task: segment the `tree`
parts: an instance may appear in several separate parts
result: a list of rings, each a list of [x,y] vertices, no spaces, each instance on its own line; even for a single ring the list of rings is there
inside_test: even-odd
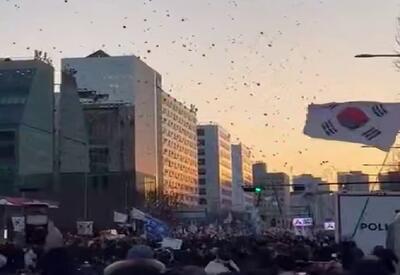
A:
[[[151,215],[164,221],[172,222],[176,221],[174,210],[178,209],[178,208],[184,206],[179,200],[177,195],[171,195],[160,192],[155,191],[151,191],[146,194],[145,207],[145,211]]]

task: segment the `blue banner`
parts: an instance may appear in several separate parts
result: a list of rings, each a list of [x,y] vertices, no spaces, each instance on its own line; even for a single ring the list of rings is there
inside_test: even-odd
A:
[[[155,218],[148,215],[146,215],[145,225],[145,229],[146,235],[148,239],[156,241],[160,241],[164,238],[170,235],[170,228],[163,222]]]

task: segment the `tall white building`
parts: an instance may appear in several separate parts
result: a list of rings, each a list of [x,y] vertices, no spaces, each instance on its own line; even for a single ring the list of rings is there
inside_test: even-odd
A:
[[[85,58],[67,58],[62,60],[63,68],[75,71],[75,76],[82,104],[114,104],[134,106],[134,164],[136,188],[140,193],[145,194],[153,193],[167,195],[173,195],[175,199],[182,203],[192,205],[197,203],[196,159],[196,116],[194,108],[189,109],[162,91],[161,80],[161,75],[135,56],[110,56],[102,51],[98,51]]]
[[[339,186],[339,191],[368,192],[369,192],[369,175],[364,173],[360,171],[352,171],[348,172],[338,172],[337,175],[337,179],[338,183],[344,183],[340,185]],[[364,184],[345,184],[347,183],[366,183]]]
[[[209,213],[220,213],[225,210],[230,210],[232,207],[232,174],[231,153],[230,134],[220,126],[215,124],[197,125],[198,147],[198,163],[199,185],[200,205],[206,205]]]
[[[162,92],[161,96],[162,114],[162,145],[163,187],[164,193],[178,201],[190,206],[198,205],[198,182],[197,149],[197,143],[196,124],[197,126],[196,110],[194,106],[187,107],[165,92]]]
[[[242,186],[253,186],[253,176],[252,169],[251,152],[249,148],[244,145],[240,143],[241,144],[232,144],[231,148],[232,160],[232,189],[233,193],[232,200],[232,206],[233,210],[237,211],[242,212],[246,210],[250,210],[254,205],[254,194],[246,192],[244,192]]]

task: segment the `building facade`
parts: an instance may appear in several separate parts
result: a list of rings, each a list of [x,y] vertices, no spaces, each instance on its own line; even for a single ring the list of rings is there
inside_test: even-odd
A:
[[[18,195],[21,189],[30,188],[41,190],[51,187],[54,169],[54,115],[53,78],[54,70],[50,63],[40,60],[22,60],[14,61],[10,59],[2,59],[0,63],[0,176],[1,186],[0,191],[2,195]]]
[[[113,211],[125,212],[133,204],[134,198],[138,200],[134,186],[134,117],[134,107],[124,104],[103,104],[99,103],[81,104],[73,71],[63,71],[60,93],[56,93],[56,134],[57,148],[56,153],[58,161],[56,168],[55,187],[53,192],[46,194],[61,204],[54,218],[58,226],[68,229],[78,220],[92,220],[97,228],[108,228],[113,225]]]
[[[329,185],[322,185],[325,183],[321,178],[315,177],[309,174],[302,174],[304,175],[294,176],[292,180],[293,191],[290,197],[290,210],[292,218],[310,217],[313,219],[314,227],[320,229],[324,229],[324,222],[329,221],[333,221],[335,217],[334,198],[333,194],[329,190]]]
[[[209,124],[205,125],[197,125],[198,149],[198,165],[200,205],[207,206],[208,212],[214,214],[218,214],[232,209],[232,172],[231,153],[230,134],[220,126],[215,124]]]
[[[389,171],[389,172],[382,174],[379,175],[380,189],[381,190],[387,192],[399,192],[400,190],[400,172],[398,171]],[[373,189],[375,190],[379,189],[377,188]]]
[[[196,134],[196,112],[194,107],[188,108],[163,91],[161,85],[161,75],[135,56],[118,56],[112,57],[101,51],[99,51],[84,58],[70,58],[62,60],[63,68],[74,71],[82,104],[86,106],[95,105],[121,105],[133,107],[134,126],[133,130],[135,142],[133,149],[134,161],[131,168],[135,174],[135,187],[138,193],[142,195],[142,199],[169,197],[175,202],[187,205],[196,205],[198,201],[197,179]]]
[[[136,139],[134,150],[135,158],[135,179],[136,189],[144,195],[146,186],[147,188],[160,187],[162,180],[161,157],[161,123],[160,125],[161,115],[160,111],[161,76],[154,70],[135,56],[110,56],[100,50],[84,58],[67,58],[62,60],[62,67],[67,70],[75,71],[75,76],[81,101],[83,105],[100,104],[122,104],[130,106],[135,106],[134,110],[135,124],[134,134]]]
[[[337,175],[337,179],[338,183],[342,183],[339,186],[339,191],[360,192],[369,192],[369,175],[364,173],[360,171],[351,171],[349,172],[338,172]],[[345,184],[347,183],[366,183],[364,184]]]
[[[172,198],[172,200],[183,204],[187,206],[194,206],[198,205],[199,198],[198,191],[197,141],[196,126],[197,125],[196,110],[193,105],[189,108],[165,92],[161,92],[162,124],[162,158],[163,180],[163,191],[165,195]]]
[[[244,192],[242,186],[253,186],[253,176],[252,169],[251,152],[249,148],[244,145],[240,143],[241,144],[232,144],[231,148],[232,160],[232,209],[241,212],[246,211],[250,211],[254,206],[254,194],[246,192]]]
[[[80,102],[75,79],[72,72],[63,71],[61,81],[60,93],[55,93],[55,107],[56,148],[56,155],[58,162],[56,166],[57,173],[86,173],[90,172],[89,165],[89,140],[83,108]]]
[[[263,163],[257,163],[253,165],[253,184],[256,186],[260,186],[263,188],[258,202],[259,212],[267,227],[275,227],[288,228],[290,224],[290,199],[289,176],[284,173],[268,173],[266,170],[266,165]]]

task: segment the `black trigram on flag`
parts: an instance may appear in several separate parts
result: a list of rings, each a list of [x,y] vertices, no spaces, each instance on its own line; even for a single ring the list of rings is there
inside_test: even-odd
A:
[[[324,131],[326,135],[330,136],[336,134],[338,131],[335,127],[331,121],[332,120],[330,120],[323,122],[321,125],[321,126]]]
[[[332,110],[332,109],[336,108],[339,104],[336,103],[332,103],[328,105],[328,108]]]
[[[362,136],[364,136],[367,140],[371,140],[377,137],[383,133],[379,130],[373,127],[363,133]]]
[[[379,117],[381,117],[385,116],[388,112],[384,107],[382,104],[379,104],[372,106],[372,110],[375,115]]]

